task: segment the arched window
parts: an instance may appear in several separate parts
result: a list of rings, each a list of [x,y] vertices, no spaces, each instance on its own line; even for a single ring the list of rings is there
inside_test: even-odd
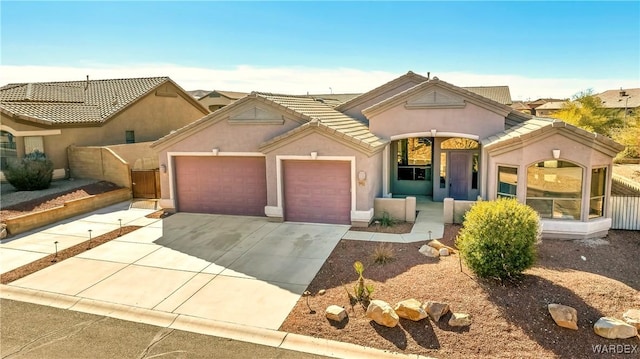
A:
[[[446,140],[441,143],[441,149],[446,150],[457,150],[474,149],[478,149],[479,145],[478,141],[473,140],[465,138],[451,138]]]
[[[556,160],[550,160],[532,164],[527,170],[527,188],[526,203],[538,212],[542,218],[554,219],[577,220],[581,219],[582,184],[583,182],[583,169],[572,162]]]

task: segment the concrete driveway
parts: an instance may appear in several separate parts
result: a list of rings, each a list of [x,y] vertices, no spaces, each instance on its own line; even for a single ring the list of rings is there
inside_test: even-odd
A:
[[[56,293],[92,300],[165,312],[277,330],[337,243],[348,230],[349,226],[293,223],[270,223],[265,218],[178,213],[163,220],[149,220],[143,217],[129,221],[145,227],[11,283],[12,286]],[[59,228],[57,234],[65,236],[64,229],[72,233],[81,231],[70,222]],[[12,250],[20,250],[20,240],[11,241]],[[32,242],[24,241],[25,246],[32,246]],[[125,214],[114,214],[118,219]],[[107,219],[113,224],[113,215]]]

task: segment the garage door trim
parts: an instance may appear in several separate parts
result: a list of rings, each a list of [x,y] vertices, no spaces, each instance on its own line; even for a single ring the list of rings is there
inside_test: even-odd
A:
[[[168,163],[166,164],[167,172],[169,175],[169,193],[171,204],[171,208],[177,208],[176,195],[176,182],[174,170],[174,157],[185,156],[217,156],[240,157],[266,157],[264,153],[258,152],[220,152],[217,148],[213,148],[211,152],[167,152]],[[160,164],[161,169],[164,164]],[[160,171],[164,174],[163,170]]]
[[[356,207],[355,167],[356,161],[355,156],[323,156],[311,155],[307,156],[293,155],[277,155],[276,158],[277,194],[277,206],[268,206],[265,210],[267,216],[273,216],[284,217],[283,204],[283,192],[284,186],[282,173],[283,161],[287,160],[320,161],[346,161],[350,162],[350,182],[351,204],[351,217],[353,217]]]

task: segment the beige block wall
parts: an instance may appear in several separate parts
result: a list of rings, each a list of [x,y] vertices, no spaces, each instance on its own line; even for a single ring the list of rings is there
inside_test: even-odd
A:
[[[107,147],[128,163],[132,170],[150,170],[159,168],[158,157],[156,151],[149,146],[154,142],[142,142],[144,143],[139,143],[116,145],[109,146]]]
[[[82,147],[70,146],[68,149],[68,155],[70,167],[70,174],[72,178],[89,178],[108,181],[120,186],[130,188],[131,186],[130,169],[129,164],[108,148],[102,147]]]

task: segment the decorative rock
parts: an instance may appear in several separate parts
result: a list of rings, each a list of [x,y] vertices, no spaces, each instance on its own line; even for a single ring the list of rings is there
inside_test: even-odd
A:
[[[337,305],[330,305],[330,306],[326,308],[325,315],[327,319],[339,322],[345,319],[347,316],[345,309]]]
[[[439,257],[439,251],[436,249],[430,246],[426,245],[422,245],[419,250],[420,253],[428,257]]]
[[[451,326],[459,327],[464,326],[469,326],[471,323],[471,317],[469,314],[459,313],[452,313],[452,315],[448,323]]]
[[[322,295],[321,296],[325,294],[326,292],[326,290],[325,289],[321,289],[320,291],[319,289],[318,295]]]
[[[0,223],[0,240],[6,238],[8,233],[6,227],[7,227],[5,223]]]
[[[398,315],[389,304],[381,300],[372,300],[369,305],[366,312],[366,316],[371,319],[375,321],[377,324],[392,328],[396,326],[400,320]]]
[[[450,254],[449,249],[447,248],[443,248],[439,249],[439,255],[442,256],[449,256]]]
[[[428,242],[427,245],[434,248],[438,250],[445,248],[451,253],[455,252],[454,251],[454,249],[444,244],[437,240],[432,240]]]
[[[438,320],[449,311],[449,306],[447,303],[443,303],[431,301],[428,301],[423,304],[423,307],[434,322],[440,321]]]
[[[625,339],[634,337],[638,335],[638,330],[633,326],[624,322],[624,321],[615,318],[609,317],[601,317],[594,325],[594,332],[598,335],[605,338],[612,339]]]
[[[630,309],[623,313],[623,319],[626,323],[635,327],[636,329],[640,330],[640,310],[636,309]]]
[[[552,304],[554,303],[548,305],[548,310],[556,324],[561,327],[567,328],[569,329],[578,330],[577,321],[577,310],[569,306],[558,304]]]
[[[408,319],[414,321],[418,321],[423,319],[427,317],[428,315],[422,306],[422,303],[415,299],[408,299],[397,303],[394,309],[398,316],[402,318]]]

